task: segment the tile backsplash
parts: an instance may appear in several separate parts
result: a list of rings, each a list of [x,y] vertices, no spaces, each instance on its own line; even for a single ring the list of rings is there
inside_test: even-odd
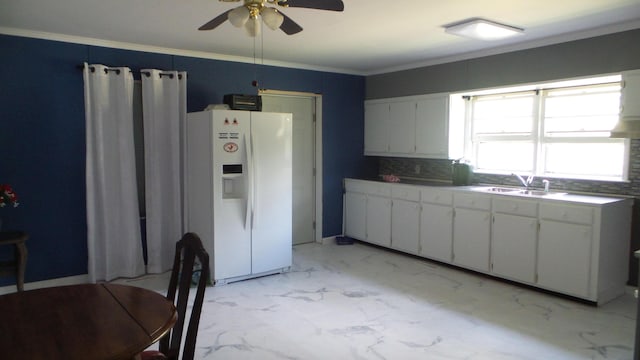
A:
[[[640,140],[633,139],[631,143],[629,177],[629,182],[615,182],[551,178],[551,190],[556,190],[623,195],[628,195],[640,197]],[[410,158],[388,157],[379,157],[379,174],[392,174],[402,177],[442,180],[451,180],[451,160]],[[515,176],[509,175],[482,174],[474,173],[473,183],[515,186],[521,185]],[[535,188],[543,188],[542,177],[536,177],[531,185]]]

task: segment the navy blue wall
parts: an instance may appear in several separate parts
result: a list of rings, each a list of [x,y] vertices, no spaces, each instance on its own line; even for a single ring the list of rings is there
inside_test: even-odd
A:
[[[188,71],[188,111],[200,111],[209,104],[222,102],[222,95],[229,93],[256,93],[251,81],[258,80],[261,88],[319,93],[323,95],[323,219],[323,237],[340,234],[342,225],[342,181],[343,177],[372,176],[377,170],[377,163],[363,156],[363,104],[365,88],[365,77],[324,72],[265,66],[109,48],[11,36],[0,35],[0,122],[0,183],[12,184],[22,203],[18,208],[0,208],[3,229],[23,229],[31,235],[28,241],[29,257],[26,276],[28,282],[87,273],[86,217],[85,204],[85,128],[82,72],[76,67],[84,62],[130,67],[139,79],[138,69],[147,68]],[[10,249],[0,249],[0,259],[11,256]],[[1,278],[0,285],[14,284],[13,278]]]

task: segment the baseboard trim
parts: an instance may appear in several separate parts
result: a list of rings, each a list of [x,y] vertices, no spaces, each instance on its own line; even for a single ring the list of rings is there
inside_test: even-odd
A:
[[[323,245],[334,244],[336,243],[336,236],[332,236],[323,238],[322,239],[320,243]]]
[[[90,282],[87,274],[73,276],[33,282],[25,283],[24,288],[26,290],[31,290],[50,287],[59,286],[82,284]],[[2,295],[17,292],[16,284],[7,286],[0,287],[0,295]]]

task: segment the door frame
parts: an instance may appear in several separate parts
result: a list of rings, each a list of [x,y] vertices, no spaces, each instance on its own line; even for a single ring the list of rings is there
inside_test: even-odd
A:
[[[315,141],[315,156],[314,160],[315,176],[315,217],[314,242],[323,243],[323,218],[322,214],[323,208],[323,195],[322,138],[322,95],[317,93],[290,91],[266,89],[259,89],[259,95],[280,96],[286,96],[309,97],[315,99],[315,119],[314,123]]]

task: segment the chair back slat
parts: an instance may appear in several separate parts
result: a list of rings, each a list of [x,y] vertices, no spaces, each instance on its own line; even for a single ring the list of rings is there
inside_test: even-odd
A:
[[[170,359],[177,359],[180,350],[184,326],[186,320],[187,308],[193,274],[193,269],[196,258],[201,265],[201,271],[192,308],[183,349],[182,360],[190,360],[194,359],[196,341],[199,322],[206,287],[209,274],[209,257],[199,237],[194,233],[187,233],[177,242],[173,268],[171,275],[167,297],[176,307],[178,314],[178,320],[169,334],[160,340],[159,350]]]

